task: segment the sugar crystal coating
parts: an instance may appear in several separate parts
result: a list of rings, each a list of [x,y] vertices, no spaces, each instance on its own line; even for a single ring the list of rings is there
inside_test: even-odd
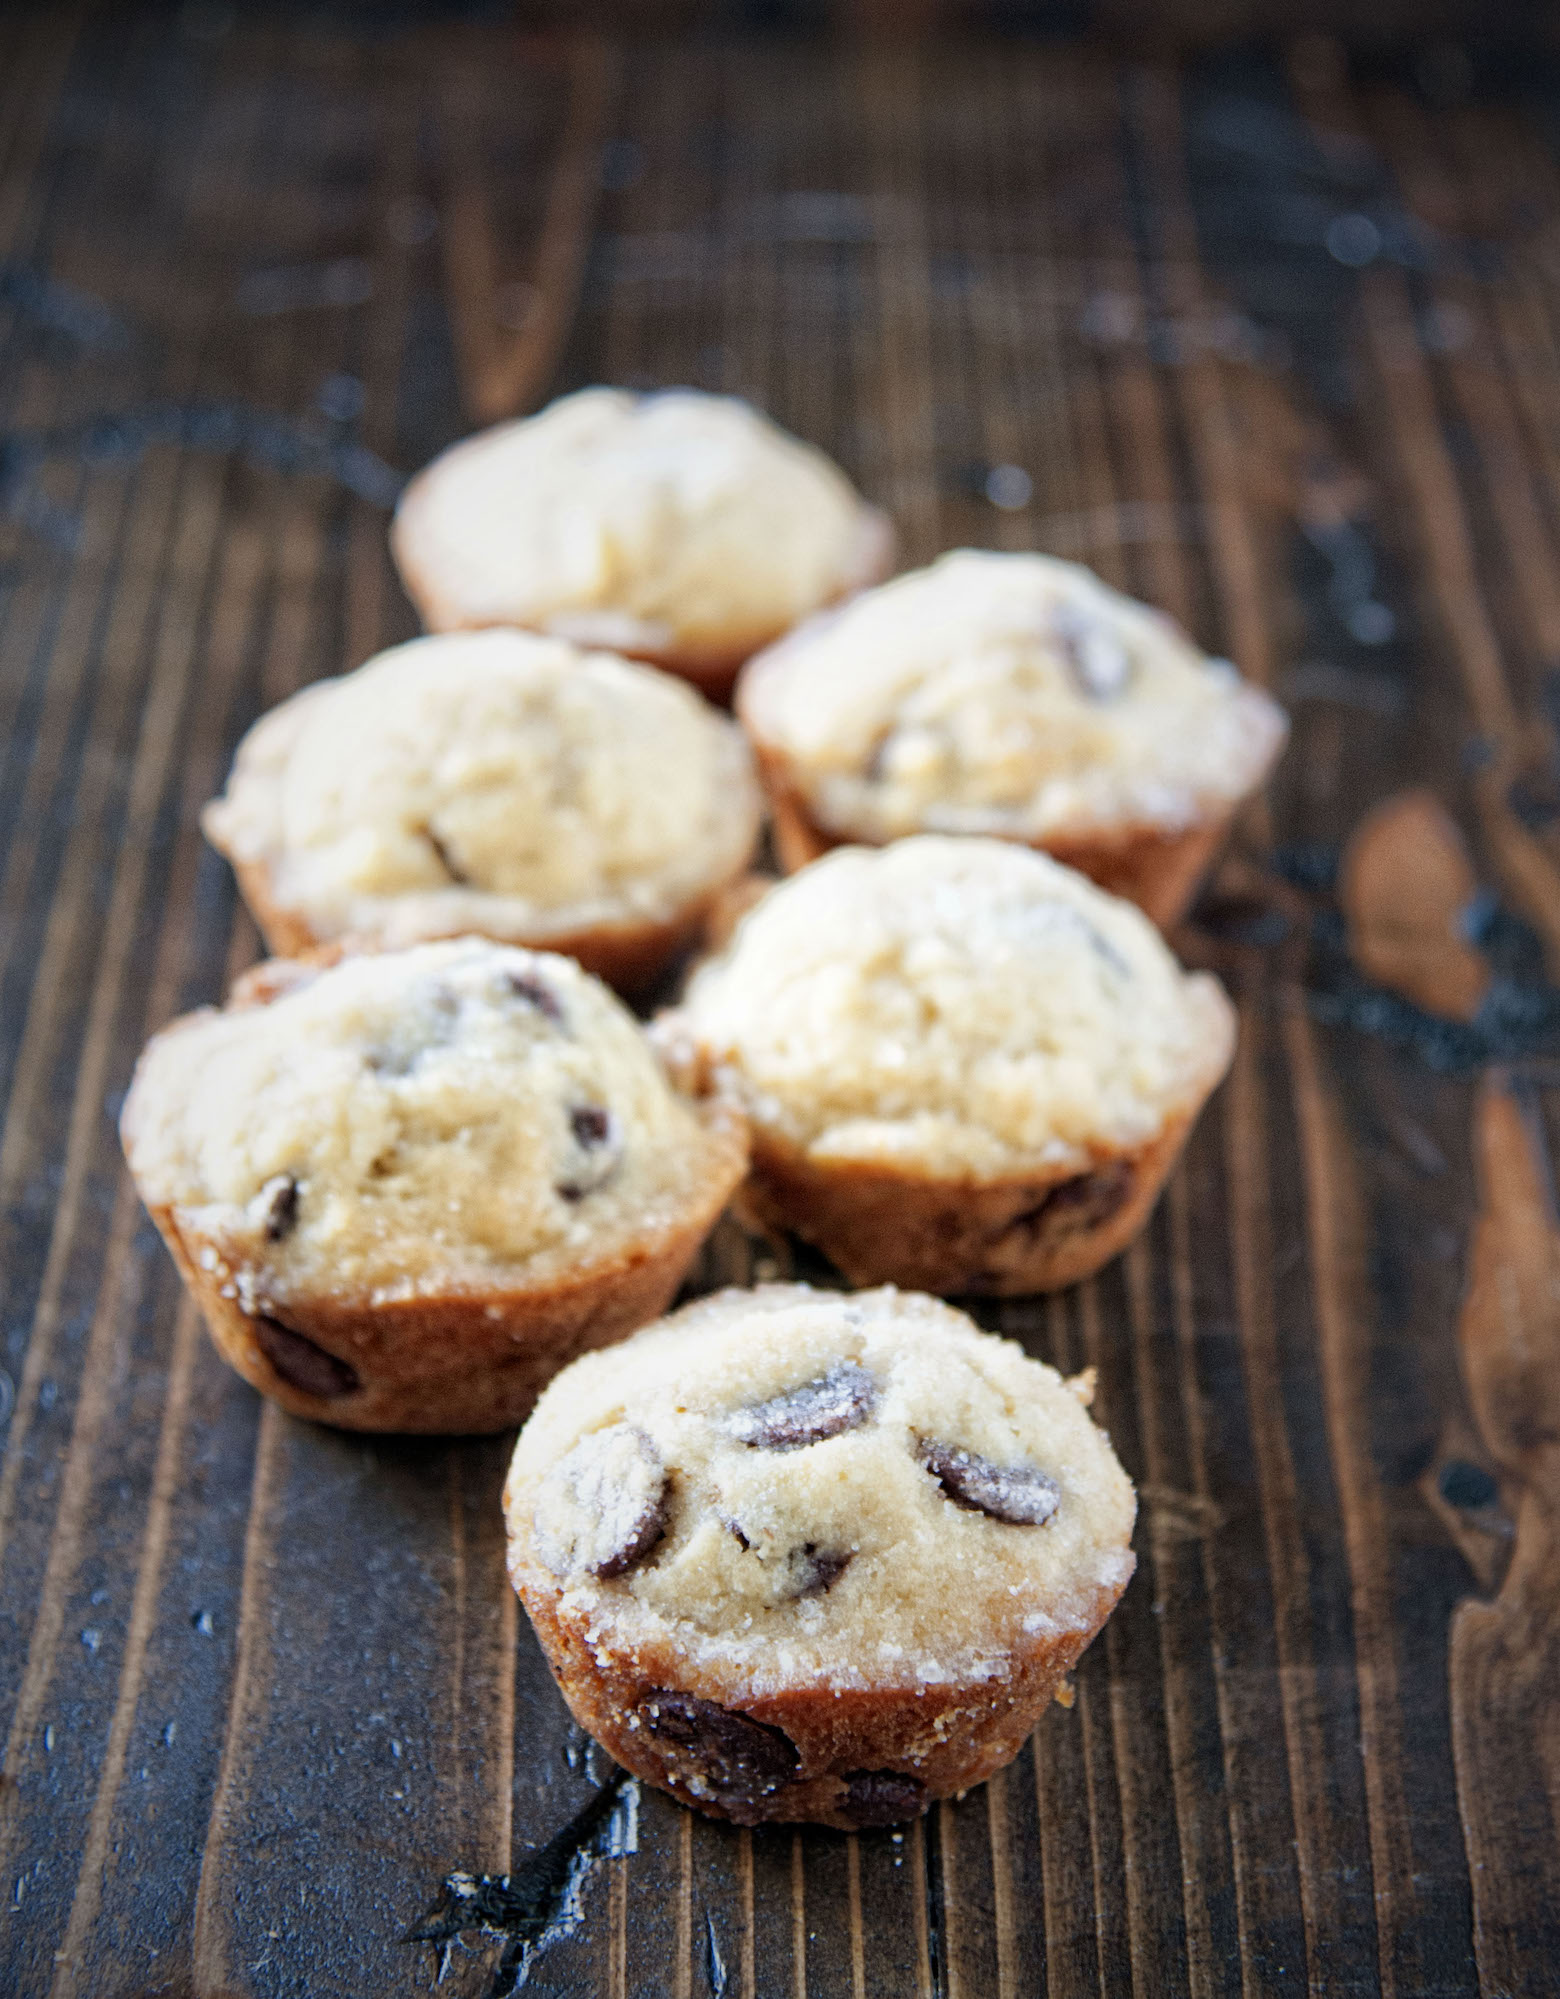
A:
[[[1040,1468],[1024,1464],[998,1465],[976,1453],[927,1439],[920,1446],[921,1461],[955,1503],[1010,1524],[1039,1525],[1051,1520],[1060,1502],[1062,1491],[1056,1480]]]
[[[696,971],[682,1006],[661,1028],[671,1043],[685,1043],[737,1093],[758,1130],[824,1168],[858,1165],[973,1182],[1019,1175],[1061,1179],[1110,1170],[1100,1156],[1135,1152],[1201,1099],[1229,1061],[1234,1015],[1215,979],[1183,971],[1145,915],[1045,856],[1006,841],[919,836],[880,849],[840,848],[778,885],[745,913],[725,947]],[[1111,1190],[1107,1176],[1090,1191],[1106,1204]]]
[[[664,1532],[667,1474],[651,1441],[633,1425],[621,1422],[583,1438],[552,1471],[540,1490],[535,1515],[535,1533],[543,1558],[559,1577],[585,1573],[602,1579],[623,1574],[651,1550]]]
[[[886,1289],[847,1296],[781,1285],[705,1298],[606,1353],[576,1361],[546,1390],[518,1443],[504,1496],[517,1583],[533,1572],[594,1651],[684,1661],[699,1695],[737,1705],[790,1688],[930,1687],[1003,1677],[1015,1652],[1091,1631],[1129,1572],[1133,1490],[1073,1386],[939,1301]],[[561,1574],[552,1517],[560,1471],[572,1478],[581,1448],[627,1424],[648,1438],[667,1474],[664,1529],[650,1556],[603,1580],[577,1566]],[[791,1398],[836,1376],[827,1404],[844,1426],[815,1437]],[[943,1484],[922,1453],[926,1439],[942,1449]],[[860,1376],[872,1383],[870,1409],[858,1392]]]

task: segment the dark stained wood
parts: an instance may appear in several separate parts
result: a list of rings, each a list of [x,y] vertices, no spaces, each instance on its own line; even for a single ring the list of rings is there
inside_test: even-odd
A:
[[[715,1827],[651,1793],[627,1798],[525,1989],[617,1999],[1029,1999],[1029,1995],[1548,1994],[1560,1962],[1555,1151],[1560,1100],[1560,177],[1552,61],[1349,54],[1325,39],[1161,58],[1061,40],[864,38],[894,11],[841,5],[834,37],[576,32],[453,22],[369,34],[313,17],[81,6],[0,15],[0,1989],[21,1999],[349,1999],[433,1990],[434,1952],[403,1941],[450,1873],[515,1870],[591,1799],[606,1767],[569,1721],[505,1581],[497,1500],[506,1444],[338,1438],[265,1410],[215,1359],[121,1170],[113,1118],[144,1035],[251,962],[257,939],[196,825],[239,734],[266,704],[415,630],[383,541],[396,481],[465,429],[587,381],[686,382],[748,394],[836,455],[899,522],[907,561],[959,543],[1051,549],[1159,603],[1290,703],[1294,745],[1178,944],[1227,980],[1241,1013],[1240,1052],[1142,1241],[1067,1297],[982,1306],[983,1320],[1064,1367],[1098,1370],[1098,1410],[1140,1486],[1139,1574],[1103,1638],[1010,1770],[898,1835]],[[704,1259],[709,1285],[762,1267],[733,1227]],[[491,1950],[452,1956],[444,1991],[486,1991]]]
[[[1462,917],[1479,886],[1459,830],[1431,791],[1412,791],[1390,795],[1364,817],[1350,839],[1340,871],[1339,896],[1347,925],[1348,947],[1355,964],[1369,977],[1434,1014],[1450,1019],[1475,1020],[1489,988],[1490,968],[1462,932]]]
[[[490,185],[493,153],[511,139],[517,124],[512,63],[491,74],[483,46],[473,47],[470,61],[447,63],[438,124],[446,155],[442,233],[448,277],[448,299],[463,400],[474,424],[492,423],[528,410],[544,395],[575,313],[601,180],[600,161],[618,88],[619,51],[596,39],[583,37],[558,47],[539,42],[531,50],[538,88],[532,114],[561,89],[567,108],[549,168],[547,202],[537,228],[531,271],[504,279],[494,220],[497,191]],[[516,190],[505,187],[506,207],[512,207]]]
[[[1460,1605],[1452,1627],[1450,1659],[1454,1748],[1474,1873],[1475,1938],[1494,1981],[1510,1991],[1539,1991],[1553,1971],[1557,1906],[1556,1825],[1560,1746],[1551,1699],[1559,1639],[1554,1469],[1560,1246],[1553,1210],[1553,1189],[1520,1107],[1503,1079],[1491,1079],[1477,1103],[1475,1137],[1479,1205],[1461,1331],[1463,1364],[1482,1442],[1513,1487],[1515,1532],[1510,1565],[1495,1600]],[[1514,1795],[1502,1794],[1491,1777],[1525,1760],[1536,1778]]]

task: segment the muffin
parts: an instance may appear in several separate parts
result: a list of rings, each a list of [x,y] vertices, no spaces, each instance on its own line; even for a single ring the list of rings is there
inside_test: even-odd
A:
[[[1017,1293],[1051,1289],[1092,1274],[1142,1227],[1200,1107],[1229,1064],[1234,1043],[1234,1011],[1212,976],[1184,973],[1144,914],[1041,854],[1003,841],[916,836],[882,849],[840,848],[774,888],[739,920],[725,949],[696,970],[681,1009],[658,1023],[659,1038],[690,1080],[719,1078],[750,1115],[753,1165],[743,1199],[761,1226],[789,1230],[816,1245],[855,1283],[891,1282],[930,1291]]]
[[[533,417],[487,429],[447,450],[408,485],[397,508],[391,547],[409,594],[430,630],[513,624],[639,657],[684,675],[723,700],[742,661],[819,608],[890,573],[893,539],[885,517],[865,504],[836,465],[738,400],[679,389],[644,396],[597,387],[565,397]]]
[[[702,1811],[741,1823],[808,1819],[847,1829],[898,1823],[986,1778],[1013,1758],[1131,1578],[1134,1493],[1105,1436],[1086,1415],[1087,1383],[1070,1383],[935,1299],[883,1289],[850,1297],[790,1285],[718,1293],[641,1332],[610,1356],[585,1356],[550,1385],[521,1434],[505,1489],[511,1576],[574,1717],[627,1769]]]
[[[1183,914],[1239,803],[1260,786],[1287,734],[1283,711],[1224,661],[1207,659],[1168,618],[1113,591],[1081,566],[1040,555],[962,551],[887,584],[800,630],[753,661],[743,675],[736,701],[771,794],[782,861],[796,868],[838,842],[880,844],[919,832],[982,834],[1037,846],[1136,903],[1164,928]]]
[[[313,684],[262,717],[240,743],[226,791],[202,816],[207,836],[234,864],[247,902],[273,951],[288,956],[344,938],[382,948],[474,932],[565,953],[624,990],[646,987],[699,933],[707,908],[746,865],[759,832],[759,796],[741,734],[683,683],[644,666],[520,631],[489,631],[423,639],[388,650],[346,677]]]
[[[743,1170],[741,1122],[719,1104],[697,1104],[672,1089],[639,1026],[617,1000],[571,961],[468,937],[344,960],[330,968],[281,962],[257,968],[221,1011],[206,1007],[171,1024],[142,1053],[120,1123],[131,1174],[223,1356],[250,1382],[290,1411],[353,1430],[493,1432],[518,1423],[549,1376],[583,1349],[608,1343],[662,1312]]]

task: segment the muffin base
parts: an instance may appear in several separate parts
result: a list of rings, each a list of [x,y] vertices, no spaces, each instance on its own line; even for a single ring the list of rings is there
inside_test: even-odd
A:
[[[991,835],[1034,847],[1083,874],[1101,888],[1137,904],[1161,930],[1169,930],[1185,915],[1226,837],[1235,810],[1172,834],[1149,825],[1129,826],[1112,835],[1061,836],[1031,839],[995,832]],[[758,763],[771,807],[775,850],[785,873],[795,872],[837,845],[883,843],[831,832],[814,819],[774,752],[755,744]]]
[[[514,1582],[564,1699],[579,1724],[630,1772],[709,1816],[748,1825],[805,1820],[849,1831],[910,1821],[937,1799],[962,1793],[1013,1760],[1078,1658],[1106,1620],[1130,1577],[1130,1567],[1117,1587],[1099,1589],[1087,1626],[1028,1641],[1003,1678],[964,1684],[834,1690],[815,1686],[749,1698],[719,1685],[710,1673],[690,1673],[686,1659],[670,1644],[620,1653],[599,1632],[592,1642],[583,1629],[588,1620],[561,1613],[557,1580],[537,1566],[521,1564]],[[712,1703],[737,1719],[781,1732],[795,1750],[795,1772],[772,1786],[723,1783],[696,1747],[657,1732],[650,1711],[661,1701],[680,1698]]]
[[[597,647],[651,664],[692,682],[711,702],[729,707],[738,673],[747,660],[785,635],[785,627],[737,633],[700,642],[653,639],[648,625],[642,642],[623,635]],[[551,629],[545,622],[531,627],[518,618],[472,619],[442,593],[426,569],[412,557],[401,512],[390,529],[392,551],[403,585],[430,633],[494,625],[512,625],[543,631]],[[836,603],[887,579],[893,573],[896,543],[891,521],[880,509],[863,505],[857,537],[845,584],[829,603]]]
[[[822,1251],[857,1287],[886,1283],[939,1294],[1017,1295],[1056,1290],[1092,1275],[1127,1246],[1144,1226],[1204,1099],[1172,1118],[1150,1143],[1132,1152],[1100,1154],[1084,1174],[1036,1173],[983,1182],[941,1178],[856,1162],[818,1163],[798,1148],[754,1127],[749,1177],[736,1200],[739,1208],[760,1230],[790,1232]]]
[[[729,878],[713,884],[668,919],[595,924],[574,930],[545,932],[482,931],[466,921],[413,938],[396,938],[395,948],[446,936],[487,935],[500,942],[570,957],[628,999],[649,994],[671,968],[703,940],[710,912],[747,873],[746,857]],[[316,958],[323,952],[335,957],[389,948],[381,936],[364,930],[329,938],[320,936],[297,910],[280,904],[273,894],[269,867],[262,861],[233,862],[241,894],[273,957],[283,959]]]

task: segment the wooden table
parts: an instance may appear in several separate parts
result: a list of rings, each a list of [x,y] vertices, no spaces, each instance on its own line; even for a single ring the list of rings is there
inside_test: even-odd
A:
[[[0,17],[0,1219],[4,1281],[0,1535],[0,1990],[59,1999],[359,1999],[431,1989],[435,1954],[403,1939],[451,1873],[515,1869],[589,1800],[598,1777],[504,1585],[496,1499],[506,1445],[340,1437],[280,1418],[216,1361],[122,1172],[113,1119],[142,1038],[251,960],[257,941],[195,819],[259,709],[413,631],[383,540],[397,479],[467,427],[592,379],[737,389],[834,453],[899,522],[912,561],[959,542],[1061,552],[1164,606],[1289,703],[1294,743],[1178,947],[1227,979],[1242,1015],[1241,1052],[1143,1241],[1094,1284],[981,1314],[1063,1365],[1098,1365],[1101,1412],[1142,1492],[1138,1576],[1076,1683],[1010,1771],[901,1835],[730,1831],[647,1794],[584,1842],[577,1906],[530,1963],[530,1992],[649,1995],[1528,1994],[1560,1989],[1560,1238],[1550,1172],[1560,1110],[1560,173],[1539,69],[1492,79],[1445,47],[1359,77],[1328,42],[1153,66],[1054,41],[531,40],[500,26],[372,35],[234,25],[231,9]],[[491,1948],[453,1956],[446,1991],[486,1990]],[[706,1275],[747,1267],[731,1237]]]

